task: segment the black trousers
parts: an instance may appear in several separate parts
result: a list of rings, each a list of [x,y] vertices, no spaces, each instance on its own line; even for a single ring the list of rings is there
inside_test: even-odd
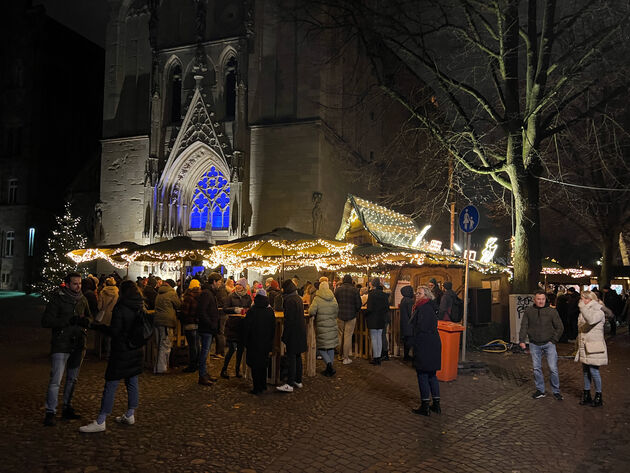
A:
[[[254,365],[250,365],[252,375],[253,385],[253,390],[257,392],[261,392],[266,390],[267,366],[268,359],[266,356],[265,359],[258,362]]]
[[[236,351],[236,363],[235,370],[238,375],[240,373],[241,361],[243,356],[244,348],[244,344],[233,341],[228,342],[229,348],[224,362],[223,371],[227,370],[230,361],[235,351]]]
[[[301,353],[296,354],[294,353],[288,353],[286,354],[288,365],[288,383],[291,387],[295,383],[302,383],[303,368],[302,357]]]

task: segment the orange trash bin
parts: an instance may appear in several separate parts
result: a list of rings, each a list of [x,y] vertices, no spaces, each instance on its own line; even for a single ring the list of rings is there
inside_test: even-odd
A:
[[[464,329],[463,325],[448,321],[438,320],[438,331],[441,341],[441,370],[437,371],[436,375],[439,381],[451,381],[456,379],[458,370],[458,366],[460,339],[461,333]]]

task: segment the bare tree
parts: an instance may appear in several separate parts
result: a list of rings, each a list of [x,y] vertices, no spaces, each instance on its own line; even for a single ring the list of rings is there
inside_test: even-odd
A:
[[[343,30],[347,38],[360,41],[381,89],[406,109],[418,125],[441,145],[456,166],[487,178],[496,186],[509,190],[513,195],[515,210],[514,292],[528,292],[537,286],[541,263],[539,206],[540,196],[539,178],[545,171],[542,149],[550,137],[573,126],[602,104],[590,103],[590,109],[578,114],[568,114],[571,105],[596,85],[610,65],[607,60],[614,46],[619,48],[628,32],[628,1],[578,0],[386,0],[292,0],[292,4],[299,3],[298,18],[316,31]],[[418,94],[418,89],[428,86],[434,91],[439,113],[425,103],[427,94]],[[619,91],[614,90],[601,100],[606,102]],[[400,80],[401,70],[406,80]]]
[[[549,161],[549,174],[553,178],[543,184],[544,195],[549,207],[556,212],[564,219],[570,220],[595,243],[602,256],[602,263],[599,280],[600,286],[610,283],[614,259],[619,243],[619,237],[623,228],[630,223],[630,132],[630,113],[624,108],[607,107],[607,113],[588,119],[578,127],[561,133],[556,138],[557,162]]]

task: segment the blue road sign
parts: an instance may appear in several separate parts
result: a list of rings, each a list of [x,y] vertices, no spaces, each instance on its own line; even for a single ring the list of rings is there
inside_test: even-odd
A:
[[[472,205],[467,205],[461,212],[459,218],[459,225],[462,231],[466,233],[470,233],[474,231],[477,227],[479,223],[479,213],[476,207]]]

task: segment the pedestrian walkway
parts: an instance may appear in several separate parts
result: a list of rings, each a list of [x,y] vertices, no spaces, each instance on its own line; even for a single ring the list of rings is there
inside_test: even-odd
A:
[[[189,472],[343,472],[347,471],[526,472],[626,472],[630,470],[630,430],[627,419],[630,409],[628,372],[630,364],[630,341],[625,327],[609,344],[611,365],[602,369],[605,407],[596,409],[577,405],[581,387],[581,368],[569,358],[560,358],[559,365],[564,402],[548,397],[536,401],[530,398],[534,389],[528,355],[471,353],[469,359],[488,363],[489,374],[461,376],[454,382],[441,383],[443,413],[425,418],[409,411],[419,403],[415,373],[407,364],[394,360],[375,367],[360,359],[349,365],[338,364],[336,377],[305,378],[304,388],[289,395],[272,391],[259,397],[248,394],[250,383],[240,379],[220,380],[213,388],[196,385],[196,375],[181,373],[181,368],[166,376],[141,375],[140,380],[140,405],[134,426],[117,425],[110,416],[105,433],[80,435],[78,427],[98,414],[105,364],[89,356],[84,363],[75,394],[75,409],[85,417],[80,421],[59,421],[55,428],[42,427],[43,403],[49,369],[48,351],[49,331],[39,328],[37,306],[31,303],[17,316],[6,317],[4,302],[0,302],[0,360],[2,383],[0,391],[0,452],[2,471],[53,472],[116,471]],[[124,413],[126,397],[121,385],[113,415]],[[212,374],[219,375],[220,361],[212,360]],[[562,344],[560,352],[568,355],[572,347]]]

